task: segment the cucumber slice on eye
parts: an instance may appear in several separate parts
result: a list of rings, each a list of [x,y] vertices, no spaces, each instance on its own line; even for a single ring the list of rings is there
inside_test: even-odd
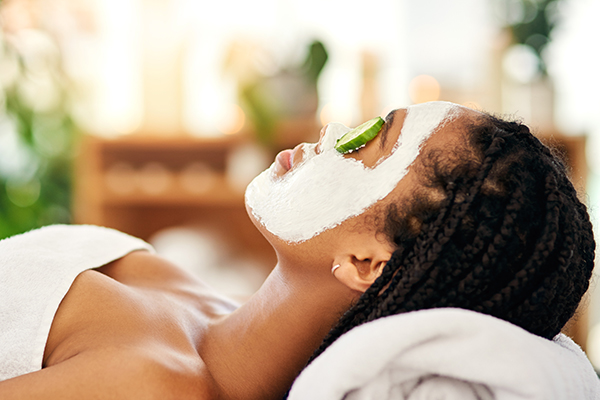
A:
[[[381,117],[377,117],[366,122],[351,130],[339,139],[336,142],[335,148],[339,153],[345,154],[357,149],[364,145],[375,137],[379,132],[385,121]]]

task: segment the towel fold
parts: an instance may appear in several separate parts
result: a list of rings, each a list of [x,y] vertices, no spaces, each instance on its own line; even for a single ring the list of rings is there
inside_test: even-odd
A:
[[[97,268],[136,250],[153,251],[152,247],[144,241],[114,230],[96,226],[52,225],[0,241],[0,381],[41,369],[45,347],[55,314],[61,302],[78,274],[88,269]]]
[[[356,400],[421,400],[452,399],[541,400],[576,400],[600,399],[600,382],[592,366],[581,349],[567,336],[560,334],[551,341],[532,334],[505,321],[486,315],[459,309],[444,308],[418,311],[384,318],[359,326],[341,337],[303,371],[294,384],[290,392],[289,400],[333,400],[337,399]]]

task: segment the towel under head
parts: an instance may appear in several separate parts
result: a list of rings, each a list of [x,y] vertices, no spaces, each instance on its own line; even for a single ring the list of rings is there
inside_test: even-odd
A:
[[[289,396],[289,400],[333,400],[337,399],[358,400],[374,399],[381,400],[487,399],[506,400],[600,399],[600,382],[585,354],[571,339],[561,334],[551,341],[532,334],[505,321],[486,315],[460,309],[444,308],[418,311],[387,317],[359,326],[341,337],[303,371],[294,384]]]

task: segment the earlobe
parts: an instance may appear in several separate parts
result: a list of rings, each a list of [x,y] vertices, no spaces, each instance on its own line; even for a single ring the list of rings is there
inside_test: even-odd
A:
[[[353,256],[351,256],[337,262],[332,269],[332,274],[336,279],[349,288],[355,291],[363,293],[367,290],[380,275],[387,261],[388,260],[379,260],[365,259],[361,260]]]
[[[391,257],[394,248],[388,242],[383,241],[371,232],[345,237],[333,257],[332,270],[333,276],[340,282],[350,289],[363,294],[375,281],[381,274],[385,265]]]

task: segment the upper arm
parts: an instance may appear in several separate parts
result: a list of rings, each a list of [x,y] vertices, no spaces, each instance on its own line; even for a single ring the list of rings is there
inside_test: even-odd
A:
[[[112,399],[127,398],[128,385],[122,385],[122,380],[129,379],[130,372],[124,373],[127,369],[122,365],[115,365],[117,360],[113,358],[104,356],[95,352],[88,352],[79,354],[65,361],[41,370],[0,382],[0,398],[8,400],[33,399],[46,399],[50,400],[59,399]],[[134,398],[146,398],[141,395]]]
[[[0,382],[0,400],[29,400],[36,399],[53,400],[88,399],[93,400],[114,399],[177,399],[189,397],[204,399],[213,398],[207,390],[201,390],[205,385],[200,381],[189,380],[187,374],[178,374],[137,354],[117,353],[109,351],[98,350],[79,354],[63,362],[41,370]],[[202,396],[203,391],[208,396]]]

